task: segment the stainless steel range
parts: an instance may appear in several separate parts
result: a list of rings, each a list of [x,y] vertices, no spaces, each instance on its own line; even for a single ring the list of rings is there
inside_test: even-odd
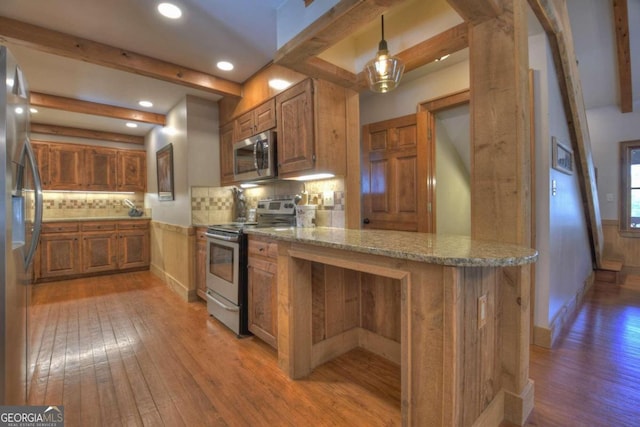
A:
[[[207,230],[207,272],[206,277],[207,293],[207,307],[209,314],[219,320],[235,332],[239,337],[250,335],[248,330],[247,283],[247,234],[243,231],[252,227],[284,227],[295,226],[295,198],[283,198],[279,199],[259,200],[257,208],[257,222],[250,223],[235,222],[209,226]]]

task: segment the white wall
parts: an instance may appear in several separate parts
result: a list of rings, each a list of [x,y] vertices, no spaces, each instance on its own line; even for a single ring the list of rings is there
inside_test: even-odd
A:
[[[568,175],[551,168],[551,138],[555,137],[569,145],[569,133],[554,65],[546,35],[540,34],[530,37],[529,50],[530,67],[535,70],[535,107],[536,195],[536,248],[541,255],[536,265],[536,287],[534,325],[542,327],[548,327],[566,304],[570,302],[583,287],[586,280],[592,272],[592,266],[586,222],[576,173]],[[554,196],[551,189],[552,182],[556,182],[557,192]]]
[[[155,129],[146,136],[148,178],[145,199],[145,208],[152,208],[152,220],[176,225],[191,226],[191,215],[190,178],[202,185],[218,185],[219,163],[218,156],[217,107],[215,103],[190,96],[187,96],[174,107],[167,115],[167,127],[173,129],[173,134],[167,134],[160,128]],[[174,183],[174,201],[158,201],[157,189],[156,152],[170,143],[173,145]]]
[[[462,147],[462,152],[468,159],[470,150],[469,117],[469,105],[441,113],[447,116],[440,118],[441,114],[436,115],[436,232],[440,234],[448,234],[471,235],[471,196],[469,167],[459,153],[457,146]],[[464,131],[466,123],[466,132]]]
[[[339,0],[316,0],[307,7],[302,0],[288,0],[281,5],[277,11],[277,48],[279,49],[299,33],[331,8],[337,4]]]
[[[619,198],[619,141],[640,140],[640,102],[634,105],[634,112],[622,114],[618,106],[608,106],[587,110],[587,119],[591,141],[594,164],[597,169],[597,181],[600,210],[602,219],[617,220],[619,214],[618,210]],[[606,200],[609,194],[612,200]]]

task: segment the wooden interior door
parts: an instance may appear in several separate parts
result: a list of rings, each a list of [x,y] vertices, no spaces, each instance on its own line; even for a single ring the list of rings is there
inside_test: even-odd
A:
[[[433,219],[431,211],[434,180],[434,162],[433,147],[427,136],[427,118],[424,112],[370,124],[363,126],[362,151],[362,186],[363,208],[363,228],[369,228],[427,232],[433,232],[434,228]]]

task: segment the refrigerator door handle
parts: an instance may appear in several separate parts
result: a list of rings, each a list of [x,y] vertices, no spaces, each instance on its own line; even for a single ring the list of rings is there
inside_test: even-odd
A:
[[[43,202],[42,185],[34,153],[29,140],[26,140],[25,147],[33,175],[35,202],[35,213],[34,226],[31,238],[31,243],[27,254],[25,258],[25,267],[27,270],[33,260],[41,232],[43,211]]]

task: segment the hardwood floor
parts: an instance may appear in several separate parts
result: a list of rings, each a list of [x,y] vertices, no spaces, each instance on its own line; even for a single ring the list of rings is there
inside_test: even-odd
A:
[[[400,424],[400,368],[365,351],[357,350],[320,367],[305,381],[291,381],[278,369],[276,351],[255,338],[237,339],[232,332],[207,315],[205,303],[183,303],[151,273],[140,272],[37,285],[32,299],[32,353],[34,372],[30,393],[30,404],[47,405],[64,404],[67,426],[115,425],[281,426],[318,425],[360,425],[379,426]]]
[[[148,271],[37,285],[34,290],[31,315],[33,377],[29,403],[41,405],[64,404],[67,426],[118,425],[297,426],[304,425],[365,426],[400,426],[400,367],[362,350],[356,350],[317,368],[307,380],[291,381],[278,369],[275,351],[255,338],[237,339],[233,333],[208,316],[204,303],[184,303]],[[640,291],[609,284],[597,284],[586,300],[572,327],[564,333],[554,351],[532,347],[530,376],[535,380],[535,408],[527,426],[635,426],[640,421]]]

